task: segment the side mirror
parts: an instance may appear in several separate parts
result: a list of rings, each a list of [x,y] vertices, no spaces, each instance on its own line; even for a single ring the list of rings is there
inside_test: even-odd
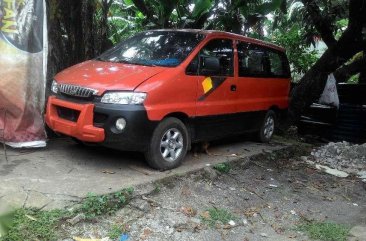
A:
[[[201,66],[200,75],[211,76],[219,75],[220,73],[220,62],[218,58],[214,57],[201,56]]]

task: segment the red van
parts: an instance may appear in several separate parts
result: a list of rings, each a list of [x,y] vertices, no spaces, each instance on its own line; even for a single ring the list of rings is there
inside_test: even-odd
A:
[[[117,149],[144,152],[147,160],[151,167],[162,170],[174,168],[180,165],[192,143],[212,140],[231,135],[236,135],[248,132],[256,132],[260,141],[267,142],[271,139],[280,113],[288,108],[288,97],[290,85],[290,73],[288,61],[284,49],[272,44],[230,33],[215,31],[189,30],[154,30],[140,33],[120,43],[97,58],[71,67],[56,75],[51,87],[53,95],[49,97],[46,112],[46,123],[55,132],[71,136],[82,142],[90,142]]]

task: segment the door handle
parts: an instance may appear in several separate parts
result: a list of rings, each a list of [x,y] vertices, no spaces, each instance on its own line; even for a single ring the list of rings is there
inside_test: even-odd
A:
[[[236,91],[237,87],[236,85],[231,85],[230,89],[232,90],[230,91]]]

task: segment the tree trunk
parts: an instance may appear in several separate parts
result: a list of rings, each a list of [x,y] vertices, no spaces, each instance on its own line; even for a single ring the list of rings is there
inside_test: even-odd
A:
[[[92,2],[87,0],[83,0],[82,5],[81,15],[82,17],[82,28],[83,36],[85,44],[84,49],[85,58],[87,59],[91,59],[95,56],[94,31],[94,25],[93,19],[94,21],[95,6]]]
[[[360,70],[359,83],[361,83],[366,84],[366,20],[365,20],[363,28],[363,36],[364,40],[363,59],[362,57],[363,61],[361,71]]]
[[[61,70],[72,65],[94,57],[111,45],[107,43],[108,37],[108,13],[112,0],[103,0],[103,17],[101,19],[96,19],[96,1],[84,0],[46,0],[47,7],[49,48],[47,79],[47,87],[51,83],[54,75]]]
[[[363,53],[363,57],[362,61],[363,61],[360,73],[359,79],[359,83],[366,84],[366,49]],[[365,44],[366,46],[366,43]]]
[[[308,106],[319,98],[323,90],[327,80],[328,75],[333,72],[346,62],[349,59],[357,53],[363,50],[362,35],[362,29],[366,14],[366,0],[350,0],[349,10],[349,25],[347,29],[336,44],[328,48],[318,61],[315,64],[303,77],[300,81],[299,85],[292,91],[292,96],[289,108],[289,117],[291,122],[297,122],[301,115],[304,108]],[[321,25],[323,23],[317,23]]]

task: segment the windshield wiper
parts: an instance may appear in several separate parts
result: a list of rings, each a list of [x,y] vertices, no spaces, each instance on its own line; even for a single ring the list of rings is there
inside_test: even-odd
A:
[[[134,65],[146,66],[155,67],[159,65],[149,64],[147,63],[133,62],[126,60],[120,60],[116,62],[120,63],[124,63]]]
[[[101,58],[102,57],[98,57],[94,59],[98,61],[106,62],[106,60]]]
[[[113,61],[117,63],[121,63],[132,64],[127,60],[116,60],[118,61]]]

